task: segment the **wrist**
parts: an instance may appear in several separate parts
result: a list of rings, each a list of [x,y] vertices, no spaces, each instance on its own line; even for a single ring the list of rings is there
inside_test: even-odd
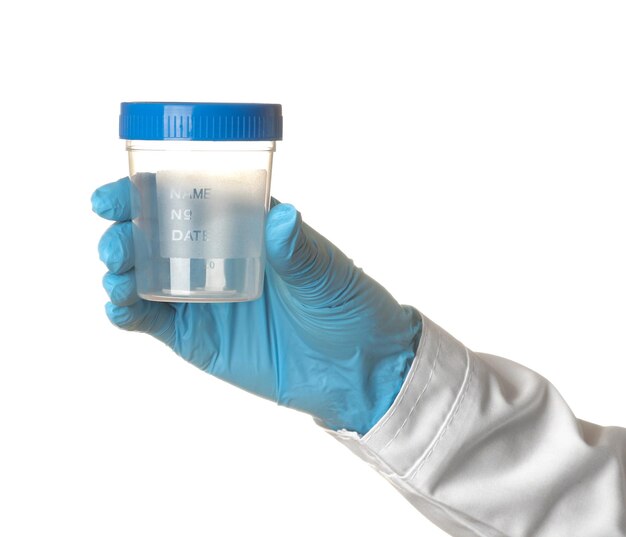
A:
[[[366,434],[385,414],[391,407],[400,391],[413,362],[422,331],[422,319],[415,308],[403,307],[410,319],[406,326],[391,337],[373,346],[371,354],[362,356],[358,367],[360,374],[352,389],[346,390],[345,396],[335,400],[343,401],[342,407],[338,409],[333,419],[324,420],[327,427],[335,430],[344,429],[362,434]],[[375,351],[388,350],[387,354]]]

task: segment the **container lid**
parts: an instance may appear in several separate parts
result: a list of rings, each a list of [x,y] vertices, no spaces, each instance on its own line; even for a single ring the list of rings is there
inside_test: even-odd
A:
[[[121,107],[119,130],[119,138],[133,140],[186,140],[209,141],[269,141],[282,139],[282,109],[280,104],[241,103],[153,102],[122,102]]]

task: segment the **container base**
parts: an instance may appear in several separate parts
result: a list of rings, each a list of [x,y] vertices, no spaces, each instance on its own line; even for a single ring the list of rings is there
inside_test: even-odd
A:
[[[183,296],[179,294],[174,295],[165,290],[161,293],[152,293],[148,294],[142,293],[138,293],[140,298],[150,301],[176,303],[217,303],[240,302],[244,302],[256,300],[261,297],[261,294],[254,296],[240,294],[234,291],[231,294],[226,291],[212,294],[205,291],[191,292],[187,295]]]

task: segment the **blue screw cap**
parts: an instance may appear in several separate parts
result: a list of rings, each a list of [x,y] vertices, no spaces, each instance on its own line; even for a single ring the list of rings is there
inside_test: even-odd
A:
[[[120,138],[131,140],[171,140],[204,141],[273,141],[282,139],[282,108],[280,104],[240,103],[155,102],[123,102],[121,106],[119,133]]]

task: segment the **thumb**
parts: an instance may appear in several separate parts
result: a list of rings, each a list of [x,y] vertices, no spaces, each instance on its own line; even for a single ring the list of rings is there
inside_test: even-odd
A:
[[[266,223],[266,248],[268,261],[281,278],[289,287],[294,296],[303,302],[318,307],[336,306],[341,302],[361,272],[337,247],[303,222],[300,214],[291,204],[280,204],[273,207],[268,215]]]

